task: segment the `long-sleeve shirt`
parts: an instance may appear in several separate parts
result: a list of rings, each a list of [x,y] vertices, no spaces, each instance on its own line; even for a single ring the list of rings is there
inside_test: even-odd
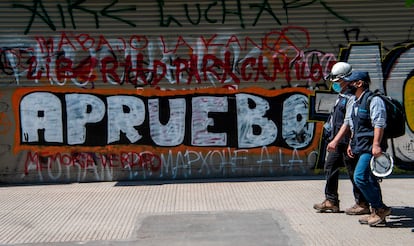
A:
[[[370,106],[370,115],[372,126],[375,128],[385,128],[386,126],[386,116],[387,118],[385,105],[383,101],[380,97],[376,96],[374,96],[371,101]],[[354,104],[360,100],[363,96],[365,92],[363,92],[360,97],[352,102],[352,106],[350,106],[349,109],[347,104],[347,108],[345,117],[344,122],[344,123],[352,129],[353,129],[352,116],[353,112],[355,116],[356,115],[358,111],[358,107],[356,105],[354,108]]]

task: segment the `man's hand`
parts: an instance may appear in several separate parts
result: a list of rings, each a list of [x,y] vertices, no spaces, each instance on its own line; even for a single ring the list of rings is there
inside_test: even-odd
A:
[[[347,154],[350,158],[354,158],[354,155],[351,149],[351,147],[352,146],[348,145],[347,150]]]
[[[375,145],[375,143],[372,148],[372,155],[375,157],[377,157],[381,155],[382,154],[382,150],[380,146],[379,145]]]
[[[330,152],[332,152],[336,150],[338,144],[337,141],[333,140],[332,141],[328,143],[327,147],[327,151]]]

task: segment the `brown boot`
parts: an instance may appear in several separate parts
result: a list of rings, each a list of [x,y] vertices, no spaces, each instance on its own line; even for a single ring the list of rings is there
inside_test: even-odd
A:
[[[390,215],[391,213],[391,208],[386,206],[382,207],[384,208],[374,209],[372,209],[372,212],[370,217],[368,220],[368,225],[373,226],[375,226],[381,223],[384,223],[385,221],[386,216]]]
[[[358,220],[360,224],[368,224],[369,219],[371,218],[371,214],[369,215],[362,216],[362,217]]]
[[[352,207],[345,210],[345,213],[348,215],[360,215],[369,214],[371,213],[368,205],[364,203],[356,203],[356,204],[352,206]]]
[[[329,212],[336,213],[340,212],[339,206],[339,202],[336,202],[336,203],[326,199],[322,203],[316,204],[314,204],[313,208],[317,210],[319,212]]]

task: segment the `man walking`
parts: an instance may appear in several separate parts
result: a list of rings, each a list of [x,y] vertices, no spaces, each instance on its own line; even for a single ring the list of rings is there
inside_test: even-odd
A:
[[[346,82],[350,83],[351,91],[356,97],[351,114],[351,121],[345,120],[343,125],[337,135],[328,145],[328,150],[332,151],[338,145],[340,140],[351,128],[350,121],[352,124],[352,139],[347,151],[349,156],[356,159],[357,163],[354,174],[354,180],[357,187],[361,190],[371,207],[371,214],[358,219],[361,224],[367,224],[374,226],[384,222],[386,217],[391,214],[391,208],[387,207],[383,202],[381,189],[378,179],[372,173],[370,169],[370,161],[373,156],[377,157],[386,151],[387,145],[386,139],[383,137],[386,124],[386,111],[384,103],[380,97],[373,96],[373,92],[369,91],[370,78],[368,72],[358,71],[353,71],[342,79]]]
[[[355,215],[370,214],[369,205],[359,189],[355,184],[353,180],[354,171],[356,164],[356,160],[347,156],[347,148],[349,141],[350,134],[348,134],[339,141],[337,145],[332,151],[327,153],[327,158],[325,162],[324,169],[326,177],[325,194],[325,200],[321,203],[314,205],[314,209],[320,212],[340,212],[338,190],[338,184],[340,167],[345,166],[353,186],[353,191],[355,202],[354,206],[345,210],[346,214]],[[343,80],[344,76],[351,74],[352,68],[350,64],[343,62],[337,62],[332,68],[330,76],[331,81],[333,82],[332,89],[339,94],[332,112],[327,122],[324,127],[324,130],[327,134],[325,141],[331,141],[339,131],[344,122],[345,117],[347,110],[349,115],[354,101],[354,96],[348,93],[348,83]]]

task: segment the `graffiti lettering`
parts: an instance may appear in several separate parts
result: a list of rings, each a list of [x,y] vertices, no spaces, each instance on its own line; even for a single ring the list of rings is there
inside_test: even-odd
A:
[[[243,149],[233,150],[229,148],[221,149],[212,149],[205,153],[191,150],[178,151],[176,154],[170,150],[166,153],[156,154],[150,151],[134,152],[103,153],[87,152],[75,152],[71,153],[63,152],[54,153],[42,152],[28,152],[26,156],[24,171],[24,175],[36,175],[41,182],[48,181],[64,180],[71,181],[83,181],[89,178],[96,181],[113,180],[113,172],[117,171],[118,175],[126,175],[125,179],[135,180],[138,179],[146,179],[150,177],[169,178],[177,179],[182,178],[191,178],[203,175],[224,176],[234,174],[241,172],[245,174],[251,173],[251,175],[260,174],[267,168],[271,172],[278,169],[288,169],[293,172],[296,169],[306,169],[303,163],[313,166],[316,159],[310,160],[316,154],[314,151],[303,157],[298,156],[297,150],[293,150],[283,158],[278,150],[270,156],[267,147],[263,146],[262,151],[266,152],[269,159],[256,161],[259,167],[258,169],[244,169],[244,162],[256,162],[251,157],[248,149]],[[263,165],[265,161],[267,165]]]
[[[264,36],[260,45],[256,43],[249,37],[227,36],[214,35],[209,38],[202,36],[195,39],[190,39],[179,36],[171,44],[166,41],[164,36],[151,40],[148,36],[133,35],[128,38],[107,39],[102,35],[96,38],[83,34],[76,35],[68,33],[63,33],[55,39],[41,36],[34,37],[37,44],[33,47],[21,48],[6,48],[0,49],[0,75],[13,76],[18,84],[23,76],[29,81],[41,82],[45,81],[51,84],[64,85],[71,83],[84,88],[89,85],[94,88],[95,82],[115,84],[147,85],[156,86],[163,81],[167,80],[170,84],[190,83],[218,82],[222,84],[233,83],[237,84],[245,82],[272,82],[284,80],[290,85],[291,80],[306,81],[305,86],[310,88],[315,87],[315,82],[323,81],[323,77],[327,74],[332,64],[336,60],[334,55],[315,51],[305,51],[310,45],[310,36],[304,28],[290,26],[279,31],[269,32]],[[9,81],[9,78],[1,81]]]
[[[20,113],[19,127],[20,131],[20,144],[28,147],[37,145],[54,146],[64,145],[99,146],[123,144],[150,145],[154,144],[164,147],[183,145],[196,146],[229,146],[243,148],[251,148],[270,145],[276,145],[292,148],[306,148],[312,142],[314,131],[314,123],[307,122],[308,106],[306,91],[297,89],[294,93],[290,92],[277,96],[260,96],[247,93],[204,95],[194,95],[152,98],[148,99],[142,96],[128,95],[105,95],[81,93],[57,93],[37,91],[22,94],[18,106]]]
[[[62,175],[66,175],[68,179],[71,179],[71,170],[77,168],[78,170],[77,181],[80,181],[86,178],[87,173],[92,170],[95,176],[95,180],[105,180],[105,176],[112,180],[112,170],[117,168],[133,170],[132,169],[142,168],[143,172],[158,172],[161,168],[161,160],[159,156],[151,152],[145,151],[140,153],[134,152],[122,152],[118,154],[113,153],[109,154],[95,153],[90,152],[58,153],[53,154],[45,152],[28,152],[26,158],[24,172],[26,176],[33,171],[37,172],[41,181],[44,181],[43,174],[46,169],[48,176],[51,180],[56,180],[60,179]],[[101,175],[97,174],[101,171]],[[66,174],[63,173],[66,169]]]
[[[274,19],[275,24],[281,25],[283,24],[274,12],[275,7],[267,0],[263,0],[259,3],[244,3],[240,0],[236,0],[232,2],[221,0],[213,0],[205,5],[198,3],[192,3],[193,7],[186,3],[179,4],[177,9],[176,2],[174,8],[170,8],[172,3],[162,0],[156,0],[159,12],[159,26],[164,27],[170,27],[172,24],[183,28],[186,24],[197,25],[204,22],[211,24],[215,24],[219,22],[224,25],[230,17],[234,16],[238,19],[241,28],[246,29],[244,11],[245,7],[255,11],[255,17],[250,26],[256,26],[259,21],[265,13]],[[65,5],[57,3],[56,6],[59,16],[54,19],[49,14],[49,9],[43,4],[43,0],[32,0],[32,5],[27,5],[14,3],[12,8],[19,8],[28,10],[31,15],[24,34],[28,34],[31,30],[33,23],[36,19],[40,19],[49,28],[54,31],[57,29],[56,23],[60,22],[63,28],[67,28],[67,24],[65,20],[65,14],[69,15],[72,29],[77,29],[76,18],[75,12],[89,15],[95,24],[95,28],[99,29],[101,26],[100,18],[107,18],[124,23],[131,27],[136,27],[135,23],[129,20],[124,19],[114,14],[124,12],[137,12],[137,5],[131,5],[121,8],[113,8],[121,0],[114,0],[101,9],[97,10],[86,7],[86,1],[69,2]],[[285,14],[286,24],[289,23],[289,11],[295,9],[306,7],[314,3],[320,3],[326,11],[339,19],[346,22],[350,22],[347,18],[339,14],[324,1],[315,1],[302,3],[282,1],[281,8]],[[216,14],[210,14],[211,11],[221,12],[221,20],[216,18]],[[139,6],[138,10],[142,10]]]
[[[136,11],[136,6],[131,6],[121,9],[111,9],[119,0],[114,0],[103,8],[102,10],[98,11],[90,9],[82,5],[83,1],[76,1],[78,2],[68,4],[67,8],[67,12],[70,16],[71,23],[73,29],[77,29],[74,13],[74,11],[79,11],[85,14],[90,14],[95,22],[96,29],[99,29],[100,26],[99,17],[106,17],[118,21],[125,23],[133,27],[137,25],[133,23],[118,16],[113,15],[114,13],[128,11]],[[50,17],[47,10],[44,5],[42,0],[33,0],[32,6],[14,3],[13,6],[15,8],[22,8],[28,10],[31,14],[30,21],[25,30],[23,34],[28,34],[35,19],[35,17],[39,17],[50,29],[54,31],[56,30],[56,26],[53,21]],[[61,20],[63,27],[66,27],[65,19],[63,13],[64,7],[60,4],[56,4],[59,11]]]

